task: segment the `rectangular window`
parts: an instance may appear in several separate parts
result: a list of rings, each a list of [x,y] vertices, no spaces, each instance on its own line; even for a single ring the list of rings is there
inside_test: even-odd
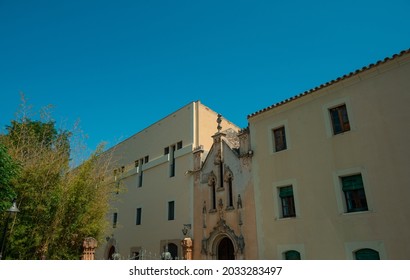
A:
[[[149,156],[145,156],[145,163],[148,163],[149,161]]]
[[[183,141],[179,141],[177,144],[177,149],[179,149],[177,150],[182,149],[182,145],[183,147],[182,142]]]
[[[329,113],[330,113],[333,131],[333,134],[336,135],[350,130],[350,124],[347,111],[346,104],[344,104],[339,106],[329,109]]]
[[[273,129],[274,148],[275,153],[276,152],[284,150],[288,149],[287,148],[285,131],[285,127],[283,126],[275,129]]]
[[[346,212],[352,212],[367,211],[368,209],[366,197],[363,183],[362,174],[357,174],[353,175],[341,177],[342,189],[344,194],[346,205]]]
[[[211,203],[212,201],[211,207],[212,205],[211,210],[215,210],[216,208],[216,184],[215,179],[212,179],[211,186]]]
[[[174,177],[175,175],[175,154],[176,146],[174,145],[172,146],[171,147],[171,156],[169,170],[170,177]]]
[[[137,187],[142,187],[143,181],[143,172],[142,167],[144,163],[144,159],[141,158],[139,161],[140,162],[139,164],[140,168],[139,166],[139,171],[138,182]]]
[[[280,187],[279,190],[279,195],[281,202],[282,218],[295,217],[296,215],[294,199],[293,188],[292,186],[287,186],[285,187]]]
[[[173,201],[169,201],[168,204],[168,220],[174,220],[175,216],[174,213],[175,215],[175,202]]]
[[[136,225],[141,225],[142,212],[142,208],[137,208],[136,211]]]
[[[169,153],[169,147],[165,147],[164,150],[164,155],[170,154]]]
[[[113,228],[116,228],[117,223],[118,213],[113,213]]]

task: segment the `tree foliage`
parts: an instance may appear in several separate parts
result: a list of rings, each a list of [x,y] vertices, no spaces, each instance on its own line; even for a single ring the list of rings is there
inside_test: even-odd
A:
[[[19,176],[15,176],[13,180],[14,191],[8,196],[16,194],[20,212],[14,221],[8,241],[6,257],[13,259],[80,259],[82,252],[82,243],[85,237],[93,237],[100,241],[106,225],[105,216],[108,210],[110,194],[108,185],[103,182],[103,178],[108,162],[108,157],[101,157],[102,146],[76,169],[70,169],[70,140],[73,132],[65,130],[58,130],[54,121],[47,119],[33,120],[26,117],[13,121],[6,128],[7,133],[0,137],[2,143],[8,150],[11,159],[20,165]]]
[[[0,141],[0,213],[2,213],[11,206],[11,202],[16,196],[13,186],[13,182],[17,177],[20,171],[20,167],[11,157],[8,153],[6,148]]]

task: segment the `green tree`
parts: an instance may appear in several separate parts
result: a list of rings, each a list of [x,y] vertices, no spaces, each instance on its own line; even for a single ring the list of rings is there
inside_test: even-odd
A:
[[[19,173],[20,168],[18,164],[14,161],[8,153],[6,148],[0,141],[0,213],[2,213],[11,206],[11,204],[16,195],[15,191],[13,187],[13,182],[17,177]]]
[[[1,137],[2,141],[7,148],[11,157],[21,165],[21,171],[14,183],[20,211],[12,227],[12,233],[9,238],[7,257],[14,259],[79,259],[82,252],[82,242],[85,237],[93,237],[100,241],[106,225],[104,218],[108,210],[110,191],[110,187],[102,182],[103,175],[108,164],[108,157],[101,157],[102,147],[92,154],[89,159],[73,170],[70,169],[70,139],[74,132],[63,130],[58,130],[55,126],[55,122],[48,119],[34,120],[27,118],[12,121],[6,128],[7,133]]]

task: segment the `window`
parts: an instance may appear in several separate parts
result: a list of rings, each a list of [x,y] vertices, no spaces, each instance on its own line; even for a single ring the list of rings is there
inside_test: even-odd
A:
[[[165,147],[164,150],[164,155],[170,154],[169,153],[169,147]]]
[[[142,212],[142,208],[137,208],[136,211],[136,225],[141,225]]]
[[[294,250],[289,250],[284,253],[284,256],[285,260],[301,260],[301,255],[298,251]]]
[[[113,213],[113,228],[116,228],[117,223],[118,213]]]
[[[223,176],[224,170],[223,163],[224,162],[220,161],[219,166],[219,189],[222,190],[224,189],[224,183]]]
[[[356,260],[380,260],[380,257],[379,252],[378,252],[375,250],[367,248],[363,248],[365,249],[361,249],[355,252],[354,255]]]
[[[215,210],[216,208],[216,183],[214,177],[211,182],[211,202],[212,202],[211,206],[212,206],[211,210]]]
[[[342,189],[345,198],[346,208],[347,212],[352,212],[367,211],[368,209],[366,197],[363,183],[362,174],[353,175],[341,177]]]
[[[138,187],[142,187],[143,179],[143,172],[142,167],[144,163],[144,159],[141,158],[139,161],[139,170],[138,183],[137,185]]]
[[[280,187],[279,190],[279,195],[281,203],[281,210],[282,218],[295,217],[296,215],[294,199],[293,191],[293,187],[291,186],[287,186],[285,187]]]
[[[329,109],[329,113],[330,113],[333,131],[333,134],[336,135],[350,130],[350,124],[347,111],[346,104],[344,104],[339,106]]]
[[[285,127],[284,126],[274,129],[273,130],[274,151],[275,152],[276,152],[288,149],[287,148],[285,131]]]
[[[228,206],[229,208],[233,208],[233,193],[232,180],[233,182],[232,176],[229,176],[228,179]]]
[[[170,167],[169,166],[170,170],[169,172],[170,177],[174,177],[175,175],[175,153],[176,147],[177,146],[173,145],[171,147],[171,152]]]
[[[177,148],[178,150],[183,148],[181,147],[183,146],[182,143],[183,145],[182,141],[179,141],[177,144]]]
[[[174,220],[175,218],[175,202],[173,201],[169,201],[168,204],[168,220]]]
[[[148,163],[149,161],[149,156],[145,156],[145,163]]]

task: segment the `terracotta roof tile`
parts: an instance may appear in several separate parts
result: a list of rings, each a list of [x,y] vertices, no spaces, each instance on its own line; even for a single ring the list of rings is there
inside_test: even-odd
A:
[[[247,117],[248,119],[274,108],[285,104],[299,98],[312,93],[329,86],[358,74],[370,69],[378,66],[389,61],[394,60],[394,59],[410,53],[410,49],[408,49],[400,52],[400,53],[392,55],[391,57],[387,57],[382,60],[377,61],[376,63],[372,63],[368,65],[349,73],[330,81],[308,90],[295,96],[288,98],[283,101],[274,104],[258,111],[248,115]]]

